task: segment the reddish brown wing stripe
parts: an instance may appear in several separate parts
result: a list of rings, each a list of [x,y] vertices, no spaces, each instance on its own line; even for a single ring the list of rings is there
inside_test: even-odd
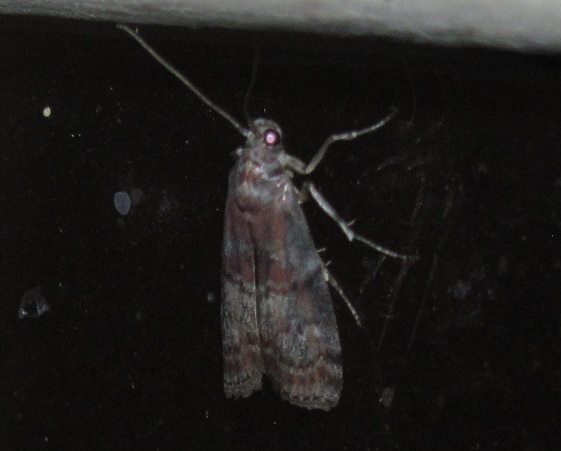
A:
[[[228,302],[228,295],[223,295],[222,321],[223,335],[224,377],[224,385],[226,396],[243,397],[249,396],[252,392],[260,389],[263,370],[263,366],[260,351],[260,343],[258,330],[256,324],[255,316],[251,314],[251,306],[254,302],[254,294],[244,292],[241,288],[237,291],[235,283],[224,282],[224,290],[230,292],[233,302]],[[232,305],[236,303],[235,308],[228,308],[228,305]]]
[[[266,372],[280,392],[282,397],[295,404],[310,408],[321,408],[326,410],[337,405],[342,387],[342,370],[340,345],[333,311],[316,317],[310,318],[297,314],[290,314],[291,320],[285,319],[276,323],[281,326],[273,330],[267,340],[263,339],[262,344],[264,359],[266,363]],[[266,307],[272,304],[283,304],[288,305],[287,311],[297,312],[296,304],[303,301],[297,297],[308,295],[308,290],[299,289],[296,296],[287,296],[269,290],[268,296],[269,302],[263,302],[261,323],[270,322],[271,313]],[[327,302],[331,302],[326,286],[314,292],[316,296],[323,297]],[[314,285],[320,283],[325,284],[320,271],[312,276],[316,281]],[[279,313],[273,313],[272,317],[279,317]]]
[[[226,397],[248,397],[252,392],[260,389],[263,369],[259,331],[257,320],[257,313],[254,270],[254,255],[248,228],[235,204],[230,199],[226,205],[223,254],[222,305],[221,309],[224,367],[224,386]]]
[[[323,265],[314,246],[302,211],[292,189],[285,192],[285,201],[259,213],[264,217],[252,223],[252,236],[260,238],[254,241],[254,246],[258,250],[256,264],[257,273],[258,303],[262,349],[266,372],[283,397],[293,403],[304,407],[328,409],[337,405],[342,386],[341,350],[335,316],[327,284],[323,275]]]

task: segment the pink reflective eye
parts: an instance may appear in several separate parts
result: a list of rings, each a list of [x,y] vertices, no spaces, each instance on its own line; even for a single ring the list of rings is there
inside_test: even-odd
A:
[[[280,140],[280,137],[277,131],[271,129],[264,131],[264,141],[267,146],[273,146],[278,144]]]

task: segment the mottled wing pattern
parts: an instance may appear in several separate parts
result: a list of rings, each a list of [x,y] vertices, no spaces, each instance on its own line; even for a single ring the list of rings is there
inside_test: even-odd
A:
[[[342,372],[341,351],[337,325],[327,283],[323,274],[323,264],[314,245],[302,210],[297,200],[295,188],[289,178],[283,192],[282,202],[275,202],[258,213],[250,226],[256,258],[257,307],[261,338],[261,345],[266,374],[270,377],[283,398],[298,406],[328,410],[337,405],[342,387]]]
[[[223,249],[222,282],[222,304],[221,311],[224,366],[224,389],[227,397],[247,397],[253,392],[261,388],[262,373],[264,372],[257,315],[254,250],[247,223],[237,205],[234,198],[234,190],[230,189],[226,205]]]

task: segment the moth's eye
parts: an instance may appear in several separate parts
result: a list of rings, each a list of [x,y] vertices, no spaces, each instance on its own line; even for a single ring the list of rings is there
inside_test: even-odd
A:
[[[274,146],[280,143],[280,136],[278,132],[272,129],[269,129],[264,132],[264,143],[268,146]]]

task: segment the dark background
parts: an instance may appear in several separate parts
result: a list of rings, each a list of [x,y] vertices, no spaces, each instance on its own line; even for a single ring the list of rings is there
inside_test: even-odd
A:
[[[420,259],[409,268],[389,258],[376,270],[381,256],[358,243],[348,243],[335,225],[312,203],[304,206],[316,244],[364,321],[359,328],[340,299],[333,295],[342,340],[345,384],[339,407],[329,412],[306,411],[283,402],[270,386],[246,400],[226,400],[223,393],[220,318],[220,258],[223,212],[232,153],[243,141],[234,128],[202,103],[124,34],[109,24],[3,17],[0,21],[0,228],[0,450],[45,449],[366,449],[557,450],[560,442],[561,229],[561,60],[556,56],[518,54],[479,49],[446,49],[386,40],[142,27],[142,34],[205,93],[241,121],[256,44],[261,46],[257,83],[250,96],[249,114],[274,118],[283,127],[287,150],[307,162],[329,134],[365,126],[380,119],[395,105],[400,111],[396,119],[375,134],[335,146],[310,178],[358,232],[398,252],[419,253]],[[23,292],[39,286],[52,309],[37,319],[18,320],[17,311]],[[123,217],[113,207],[115,191],[141,189],[144,200]],[[382,393],[392,393],[391,402],[381,403]],[[52,117],[42,116],[49,105]]]

